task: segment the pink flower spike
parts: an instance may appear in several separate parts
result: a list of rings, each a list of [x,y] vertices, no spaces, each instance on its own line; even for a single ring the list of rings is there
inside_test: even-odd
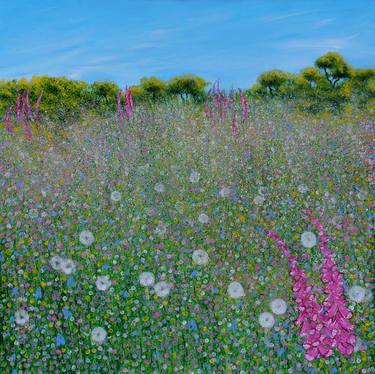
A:
[[[325,357],[330,357],[333,353],[332,349],[330,348],[326,348],[328,347],[322,345],[318,347],[319,352],[321,356],[327,358]]]
[[[311,361],[315,360],[318,357],[319,353],[318,349],[316,348],[310,348],[305,354],[305,356],[304,356],[306,360]]]

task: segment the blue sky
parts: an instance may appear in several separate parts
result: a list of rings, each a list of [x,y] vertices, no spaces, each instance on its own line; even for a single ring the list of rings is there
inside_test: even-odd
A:
[[[312,64],[319,55],[331,50],[339,51],[355,67],[375,67],[375,0],[273,0],[57,0],[0,0],[0,79],[27,77],[38,75],[65,76],[90,82],[97,80],[111,80],[121,85],[138,83],[140,77],[155,75],[165,80],[182,73],[194,73],[212,81],[220,77],[223,87],[237,87],[246,88],[252,85],[261,72],[273,68],[278,68],[293,72]]]

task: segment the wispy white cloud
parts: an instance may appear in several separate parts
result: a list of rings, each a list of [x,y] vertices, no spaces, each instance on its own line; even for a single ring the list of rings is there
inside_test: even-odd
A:
[[[90,40],[88,35],[70,35],[65,38],[57,38],[52,41],[50,37],[48,41],[33,40],[31,45],[25,41],[18,39],[17,41],[15,38],[15,42],[13,45],[9,40],[9,46],[8,51],[12,53],[12,55],[49,54],[57,53],[63,50],[72,50],[78,48],[87,44]]]
[[[313,26],[314,29],[318,29],[322,28],[327,25],[332,23],[335,19],[333,18],[325,18],[327,19],[323,19],[316,22]]]
[[[173,31],[173,29],[161,28],[157,29],[152,30],[148,33],[150,37],[155,38],[160,38],[164,37],[169,34]]]
[[[338,50],[347,48],[351,46],[358,35],[359,34],[354,34],[346,37],[336,38],[324,38],[320,39],[316,38],[310,38],[286,41],[286,42],[280,44],[279,46],[283,48],[289,48],[312,49],[333,49]]]
[[[160,44],[159,43],[151,42],[141,42],[143,43],[138,43],[131,47],[130,49],[135,50],[140,50],[145,49],[156,48],[160,46]]]
[[[261,18],[261,22],[262,21],[272,22],[286,19],[296,17],[313,13],[313,11],[301,11],[299,12],[292,12],[287,14],[271,15],[264,17]]]

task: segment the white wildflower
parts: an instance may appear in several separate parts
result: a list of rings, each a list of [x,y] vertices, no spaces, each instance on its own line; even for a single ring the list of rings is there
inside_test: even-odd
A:
[[[51,266],[54,270],[61,270],[61,264],[63,260],[60,256],[56,255],[55,255],[50,258],[49,262]]]
[[[94,237],[92,233],[88,230],[83,230],[80,234],[79,238],[80,242],[84,245],[89,246],[94,242]]]
[[[203,224],[207,224],[209,222],[209,218],[207,214],[203,213],[201,213],[198,218],[199,222]]]
[[[91,335],[91,341],[99,345],[104,343],[107,337],[107,333],[105,329],[101,327],[96,327],[92,330]]]
[[[117,202],[120,201],[122,196],[120,192],[118,191],[114,191],[112,192],[111,193],[111,199],[113,202]]]
[[[193,253],[192,258],[194,263],[198,265],[206,265],[208,262],[209,258],[208,254],[205,250],[201,250],[195,250]]]
[[[315,246],[317,242],[317,239],[314,233],[310,232],[304,232],[301,236],[301,242],[304,248],[311,248]]]
[[[285,313],[287,309],[287,303],[282,299],[278,299],[271,300],[270,307],[273,313],[277,315],[281,315]]]
[[[264,328],[272,328],[275,322],[274,316],[270,313],[268,312],[264,312],[262,313],[261,313],[258,320],[259,320],[260,325]]]
[[[235,299],[243,297],[245,295],[244,290],[242,286],[239,282],[235,281],[233,282],[231,282],[228,287],[228,292],[230,296],[231,297]]]
[[[153,273],[149,272],[142,272],[139,277],[139,281],[142,286],[147,287],[151,287],[154,285],[155,279]]]
[[[164,281],[160,281],[154,285],[154,290],[157,296],[161,297],[165,297],[168,296],[172,287],[172,285],[171,284]]]
[[[349,299],[355,302],[356,303],[360,303],[364,301],[366,297],[366,289],[360,286],[356,285],[355,285],[351,287],[348,292]]]
[[[17,324],[21,325],[25,325],[29,320],[29,315],[27,311],[23,309],[18,309],[20,310],[16,311],[14,317]]]
[[[111,284],[111,280],[110,280],[109,276],[105,275],[106,276],[98,276],[96,280],[96,285],[98,290],[103,291],[105,291],[110,288]]]
[[[69,259],[62,259],[60,266],[60,269],[63,273],[67,275],[71,274],[76,271],[76,266],[73,260]]]

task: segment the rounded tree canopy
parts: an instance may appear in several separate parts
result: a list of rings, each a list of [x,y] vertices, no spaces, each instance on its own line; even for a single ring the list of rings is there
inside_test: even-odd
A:
[[[145,92],[147,94],[151,95],[153,100],[154,100],[164,95],[166,88],[165,82],[162,80],[152,76],[152,77],[147,78],[147,77],[142,78],[140,82],[140,86]]]
[[[175,95],[179,95],[182,99],[186,99],[190,96],[194,97],[198,97],[204,95],[204,89],[208,83],[204,79],[194,75],[190,75],[186,74],[188,75],[177,76],[171,79],[168,83],[167,89],[169,93]]]
[[[335,52],[329,52],[324,55],[318,58],[315,63],[315,66],[321,70],[329,83],[333,87],[335,87],[337,83],[341,82],[351,76],[351,69],[349,65],[345,60],[339,53]]]
[[[257,80],[260,86],[266,89],[272,95],[277,92],[282,85],[287,82],[289,78],[288,74],[280,70],[276,69],[268,71],[267,71],[263,73],[259,76]]]

